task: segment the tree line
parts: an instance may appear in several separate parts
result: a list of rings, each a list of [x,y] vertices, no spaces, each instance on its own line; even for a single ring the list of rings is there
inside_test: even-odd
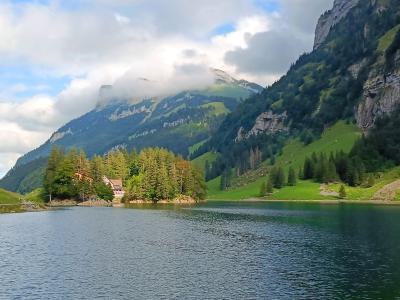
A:
[[[282,166],[274,166],[271,170],[267,182],[263,181],[260,188],[260,196],[265,196],[273,193],[274,189],[280,189],[286,186],[297,186],[297,179],[298,175],[293,167],[289,167],[288,171],[287,176]]]
[[[66,152],[56,146],[52,150],[46,167],[43,185],[47,200],[56,199],[75,199],[83,201],[93,198],[108,200],[112,200],[114,196],[111,187],[103,182],[103,176],[113,179],[122,179],[125,192],[124,200],[147,200],[151,201],[170,200],[180,195],[190,196],[197,200],[206,198],[206,188],[203,173],[189,162],[167,150],[158,148],[147,148],[138,153],[134,151],[119,150],[111,151],[103,156],[95,155],[89,160],[84,151],[73,148]]]

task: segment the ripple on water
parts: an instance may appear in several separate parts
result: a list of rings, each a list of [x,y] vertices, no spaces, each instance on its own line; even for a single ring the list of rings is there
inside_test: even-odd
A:
[[[390,210],[378,207],[259,204],[212,203],[184,209],[168,208],[138,209],[76,208],[47,212],[0,216],[0,299],[95,299],[322,299],[350,299],[354,298],[387,299],[400,297],[400,265],[398,253],[400,253],[400,210],[396,208]]]

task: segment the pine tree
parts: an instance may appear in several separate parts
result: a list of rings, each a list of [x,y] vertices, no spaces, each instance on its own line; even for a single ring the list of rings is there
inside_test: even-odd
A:
[[[72,162],[68,157],[64,157],[61,161],[56,171],[54,183],[55,195],[59,198],[64,199],[71,198],[75,198],[78,193],[76,186],[74,183],[74,166]]]
[[[278,167],[275,172],[274,185],[275,188],[280,189],[284,187],[285,183],[285,176],[284,171],[282,167]]]
[[[303,179],[306,180],[313,179],[314,177],[314,170],[313,163],[311,159],[307,157],[305,160],[303,170]]]
[[[253,149],[251,148],[249,152],[249,159],[250,169],[254,169],[256,164],[255,163],[255,155]]]
[[[288,186],[296,186],[297,182],[296,175],[296,173],[293,167],[290,167],[289,170],[288,176],[288,180],[287,182]]]
[[[265,182],[263,181],[260,187],[260,191],[259,196],[262,197],[266,196],[267,192],[267,187]]]
[[[373,187],[375,184],[375,180],[373,175],[371,175],[368,177],[367,186],[368,187]]]
[[[51,201],[56,191],[55,183],[57,171],[61,162],[63,159],[63,154],[60,150],[57,145],[55,145],[52,150],[50,155],[49,158],[45,172],[43,184],[45,192],[48,197],[45,198],[49,200],[50,201]]]
[[[339,192],[339,196],[341,199],[345,199],[347,196],[347,195],[344,185],[341,185]]]
[[[104,170],[104,166],[103,159],[99,156],[95,155],[91,161],[90,163],[91,173],[90,171],[92,179],[93,177],[94,182],[101,182],[102,180],[103,175],[105,174]]]
[[[298,179],[301,179],[299,180],[304,179],[303,176],[304,176],[304,172],[302,168],[300,168],[299,171],[298,175]]]
[[[271,176],[269,176],[269,178],[267,182],[266,191],[267,194],[272,194],[273,192],[273,182]]]

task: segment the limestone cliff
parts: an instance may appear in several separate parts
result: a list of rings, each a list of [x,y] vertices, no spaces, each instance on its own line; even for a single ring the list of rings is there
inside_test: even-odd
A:
[[[254,125],[250,131],[246,133],[243,127],[240,127],[236,139],[237,142],[250,137],[251,136],[255,136],[261,134],[272,134],[283,131],[287,131],[287,127],[285,126],[285,122],[287,118],[287,113],[285,112],[281,114],[276,114],[271,111],[267,111],[258,116],[256,120]]]
[[[350,10],[358,4],[360,0],[335,0],[334,3],[333,8],[320,17],[316,28],[314,45],[314,49],[317,49],[324,42],[328,35],[331,29],[338,23],[348,14]]]
[[[356,118],[358,126],[365,131],[366,131],[373,126],[377,118],[385,114],[389,114],[395,110],[400,104],[400,73],[398,72],[386,75],[380,75],[368,79],[364,85],[364,100],[359,105],[356,112]]]

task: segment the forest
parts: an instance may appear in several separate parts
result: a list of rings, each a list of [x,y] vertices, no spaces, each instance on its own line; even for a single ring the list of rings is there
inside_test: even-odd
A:
[[[379,64],[380,58],[375,51],[378,47],[379,39],[383,34],[398,24],[399,18],[396,13],[400,5],[398,1],[391,1],[391,9],[383,11],[380,15],[375,14],[370,5],[361,5],[352,11],[348,18],[343,19],[330,33],[324,45],[310,53],[303,54],[291,67],[287,74],[260,93],[252,96],[238,106],[236,110],[227,116],[216,134],[195,153],[192,158],[199,156],[209,151],[214,151],[220,153],[207,175],[207,179],[212,179],[227,172],[232,168],[243,170],[242,174],[249,169],[248,159],[250,150],[258,147],[262,153],[264,160],[270,158],[281,150],[286,141],[290,138],[299,138],[306,144],[318,139],[323,130],[339,120],[345,120],[354,121],[354,108],[362,97],[363,85],[371,69],[384,67]],[[239,142],[234,141],[239,129],[242,126],[247,133],[252,127],[257,117],[266,110],[278,114],[286,112],[289,117],[286,121],[289,131],[269,135],[253,137]],[[397,34],[393,42],[385,52],[382,59],[385,63],[388,70],[392,69],[394,65],[394,54],[400,43],[400,34]],[[364,56],[365,62],[358,75],[355,79],[349,71],[349,67]],[[371,29],[365,32],[365,28]]]
[[[125,192],[123,201],[138,200],[144,200],[156,202],[160,200],[171,200],[181,195],[193,197],[196,201],[206,198],[206,186],[203,173],[189,162],[169,151],[159,148],[151,148],[143,149],[139,154],[135,151],[118,150],[112,151],[102,156],[96,155],[88,160],[84,151],[72,148],[67,153],[55,146],[52,150],[46,167],[43,185],[47,201],[51,199],[75,199],[81,201],[95,198],[109,201],[113,199],[113,192],[110,186],[103,182],[103,176],[113,179],[122,179]]]

